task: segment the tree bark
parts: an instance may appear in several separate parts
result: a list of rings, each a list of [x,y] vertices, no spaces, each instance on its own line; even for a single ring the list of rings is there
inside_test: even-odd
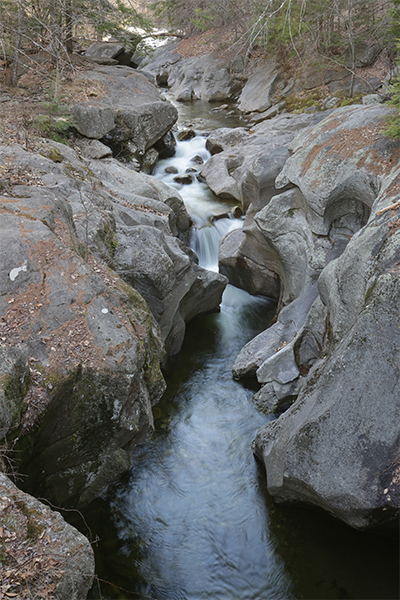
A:
[[[73,32],[72,34],[73,26],[73,15],[72,4],[71,0],[66,0],[65,11],[65,46],[68,54],[72,54],[73,50]]]
[[[50,0],[49,4],[50,24],[51,46],[51,61],[54,66],[57,66],[58,60],[58,47],[57,32],[56,17],[54,0]]]
[[[12,64],[10,78],[9,82],[10,86],[15,87],[17,83],[20,52],[25,19],[25,4],[26,0],[20,0],[19,4],[18,17],[18,24],[17,35],[15,44],[14,55]]]

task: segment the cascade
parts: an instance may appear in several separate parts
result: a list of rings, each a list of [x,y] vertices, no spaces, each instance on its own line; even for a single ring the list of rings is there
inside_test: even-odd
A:
[[[201,166],[211,156],[205,147],[205,138],[199,135],[189,141],[177,142],[176,154],[173,158],[160,160],[153,174],[164,182],[178,190],[183,199],[194,224],[191,240],[191,246],[198,256],[200,266],[214,271],[218,271],[218,249],[220,237],[232,229],[242,226],[242,220],[233,218],[231,211],[232,205],[214,197],[207,185],[199,180],[196,176],[200,170]],[[176,179],[189,174],[192,178],[192,184],[183,186],[176,182]],[[176,173],[167,172],[172,168]],[[199,166],[198,161],[202,161]]]

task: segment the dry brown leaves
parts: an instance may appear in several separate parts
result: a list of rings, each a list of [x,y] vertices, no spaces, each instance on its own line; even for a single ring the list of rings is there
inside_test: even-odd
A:
[[[46,534],[46,529],[39,516],[35,511],[29,511],[25,505],[11,496],[1,496],[0,502],[0,600],[11,598],[23,599],[32,598],[33,589],[36,598],[51,600],[55,598],[56,581],[63,576],[64,572],[62,568],[63,557],[58,558],[54,553],[51,542]]]
[[[28,167],[23,167],[14,163],[9,159],[5,165],[0,165],[0,192],[5,196],[13,196],[13,187],[18,185],[37,186],[44,186],[45,184],[41,177],[39,172]]]
[[[177,48],[177,52],[183,57],[199,56],[206,54],[212,54],[219,57],[228,58],[232,51],[231,49],[235,41],[234,31],[228,27],[222,28],[212,29],[206,32],[182,40]],[[237,52],[237,49],[233,49],[233,54]]]

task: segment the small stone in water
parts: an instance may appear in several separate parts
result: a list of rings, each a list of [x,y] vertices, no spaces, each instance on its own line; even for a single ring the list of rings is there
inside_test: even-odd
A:
[[[165,173],[170,174],[174,174],[178,173],[178,171],[175,166],[170,166],[165,168]]]
[[[201,156],[197,155],[191,159],[191,162],[198,164],[203,164],[204,162],[203,158]]]
[[[180,132],[179,132],[177,137],[179,141],[187,141],[195,137],[196,136],[196,132],[192,129],[187,129]]]
[[[183,175],[175,177],[174,176],[174,181],[182,185],[190,185],[193,181],[193,179],[191,175]]]

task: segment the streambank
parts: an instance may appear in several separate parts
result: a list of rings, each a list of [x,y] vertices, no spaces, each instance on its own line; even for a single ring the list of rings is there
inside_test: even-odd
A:
[[[48,499],[58,507],[75,507],[87,504],[130,467],[130,449],[151,436],[154,426],[152,407],[161,397],[166,386],[160,366],[179,351],[184,336],[185,319],[218,308],[227,279],[216,273],[209,273],[197,265],[186,242],[191,221],[179,193],[146,174],[136,172],[136,163],[126,166],[112,158],[86,158],[68,146],[42,139],[33,139],[25,149],[19,144],[0,146],[0,163],[5,177],[1,195],[0,236],[1,253],[0,334],[1,349],[0,434],[5,451],[18,461],[18,471],[31,473],[30,479],[21,484],[29,492]],[[100,107],[100,114],[109,114]]]
[[[234,98],[253,126],[213,131],[206,142],[212,156],[200,173],[216,196],[239,203],[245,215],[244,227],[226,234],[220,243],[219,268],[231,283],[250,292],[275,298],[280,308],[276,324],[244,347],[233,365],[234,378],[255,376],[261,387],[254,398],[261,410],[285,414],[259,432],[252,448],[266,466],[269,491],[278,502],[303,502],[318,506],[360,529],[380,529],[398,535],[399,497],[399,412],[396,368],[388,356],[397,355],[400,341],[390,323],[397,319],[397,216],[399,197],[398,144],[383,134],[391,109],[383,104],[387,90],[383,81],[375,82],[380,93],[373,98],[367,94],[360,104],[331,109],[336,103],[326,102],[300,114],[286,113],[287,102],[276,102],[290,92],[276,61],[269,62],[252,75],[241,93],[226,96],[230,101]],[[174,60],[180,49],[176,44],[142,67],[156,74],[163,68],[168,74],[165,80],[175,98],[183,102],[182,86],[192,86],[191,98],[208,97],[201,84],[204,75],[193,59]],[[304,79],[291,82],[293,90],[312,89],[318,82],[308,85]],[[340,87],[337,77],[331,91]],[[386,84],[391,74],[388,64]]]

